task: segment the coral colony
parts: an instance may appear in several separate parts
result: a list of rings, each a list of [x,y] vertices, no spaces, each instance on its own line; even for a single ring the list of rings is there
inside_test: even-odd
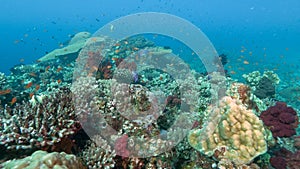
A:
[[[145,169],[174,168],[193,169],[197,168],[244,169],[268,168],[282,169],[286,168],[295,169],[300,167],[299,109],[292,107],[283,100],[278,99],[275,91],[280,82],[278,75],[271,71],[266,71],[262,74],[257,71],[243,75],[245,82],[239,82],[228,75],[223,77],[205,72],[191,71],[196,80],[187,77],[177,81],[167,71],[155,69],[149,66],[137,63],[147,57],[154,61],[163,55],[173,52],[170,47],[161,47],[142,37],[133,37],[113,43],[105,55],[91,45],[87,50],[83,50],[83,46],[90,42],[101,43],[108,40],[104,37],[93,37],[87,32],[81,32],[74,36],[66,47],[52,51],[31,65],[19,65],[11,68],[11,75],[0,74],[0,99],[1,103],[0,114],[0,168],[72,168],[77,169],[92,168],[97,169],[122,168]],[[225,78],[226,94],[218,100],[217,106],[212,106],[212,90],[211,81],[218,81],[218,78]],[[184,111],[190,109],[195,110],[188,116],[191,126],[176,144],[171,138],[177,137],[176,133],[183,130],[180,126],[184,124],[183,116]],[[76,77],[76,70],[75,62],[80,60],[80,53],[87,57],[85,65],[81,67],[87,71],[86,76]],[[183,61],[168,63],[168,69],[172,70],[178,65],[184,65]],[[225,65],[228,61],[229,56],[222,54],[218,58]],[[182,88],[187,88],[189,92],[185,94],[181,93]],[[175,73],[186,75],[183,69]],[[94,58],[101,58],[98,63]],[[187,104],[187,97],[192,101]],[[93,134],[88,133],[88,128]],[[151,156],[145,155],[152,152]],[[111,130],[115,131],[112,135]]]

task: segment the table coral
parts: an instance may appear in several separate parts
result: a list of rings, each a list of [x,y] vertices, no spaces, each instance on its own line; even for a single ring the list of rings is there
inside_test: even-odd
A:
[[[260,116],[266,126],[268,126],[272,132],[274,137],[288,137],[292,136],[296,134],[296,129],[298,125],[298,119],[297,112],[292,108],[287,106],[286,103],[282,102],[277,102],[276,105],[270,107],[265,111],[262,112]]]
[[[70,55],[75,55],[71,57],[77,58],[76,57],[78,56],[78,52],[81,50],[84,45],[86,41],[91,35],[89,32],[80,32],[75,35],[74,36],[70,41],[68,45],[63,48],[59,49],[56,49],[47,54],[38,60],[41,61],[46,61],[58,58],[59,57],[67,57]]]
[[[219,155],[217,158],[228,159],[232,161],[236,164],[245,164],[250,162],[257,156],[266,152],[267,150],[267,144],[265,136],[266,134],[262,121],[254,114],[252,110],[249,110],[237,100],[230,98],[232,97],[225,96],[221,101],[218,108],[212,109],[212,106],[209,110],[212,116],[215,116],[214,120],[208,122],[202,129],[198,129],[192,130],[188,137],[190,145],[199,151],[209,156],[217,155],[214,153],[221,149],[225,149],[225,152]],[[216,126],[212,133],[207,134],[203,132],[213,129],[213,126]]]

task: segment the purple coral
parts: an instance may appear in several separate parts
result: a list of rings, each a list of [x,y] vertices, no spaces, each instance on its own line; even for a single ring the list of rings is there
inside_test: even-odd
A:
[[[283,169],[287,168],[292,169],[298,169],[300,165],[300,150],[296,151],[297,152],[292,152],[285,149],[281,149],[278,151],[274,152],[274,156],[270,158],[270,163],[274,168],[279,169]]]
[[[277,102],[276,105],[270,107],[265,111],[261,113],[260,117],[263,121],[265,125],[269,127],[272,132],[274,137],[288,137],[292,136],[296,134],[296,129],[298,125],[298,117],[296,111],[292,108],[287,106],[286,103],[282,102]]]

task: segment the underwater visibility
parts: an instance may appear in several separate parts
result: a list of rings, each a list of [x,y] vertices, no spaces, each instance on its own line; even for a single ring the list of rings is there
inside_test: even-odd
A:
[[[86,2],[75,0],[41,2],[34,0],[4,0],[1,9],[0,43],[2,48],[0,74],[0,168],[9,169],[176,169],[300,169],[300,43],[300,4],[297,0],[271,1],[248,0],[241,2],[233,1],[209,0],[143,0],[121,1],[90,0]]]

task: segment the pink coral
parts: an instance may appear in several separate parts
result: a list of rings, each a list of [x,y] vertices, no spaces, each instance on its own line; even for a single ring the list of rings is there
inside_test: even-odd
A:
[[[119,137],[116,141],[114,148],[115,148],[116,154],[124,157],[128,157],[130,153],[128,149],[127,148],[128,135],[126,134],[122,135],[124,136]]]

